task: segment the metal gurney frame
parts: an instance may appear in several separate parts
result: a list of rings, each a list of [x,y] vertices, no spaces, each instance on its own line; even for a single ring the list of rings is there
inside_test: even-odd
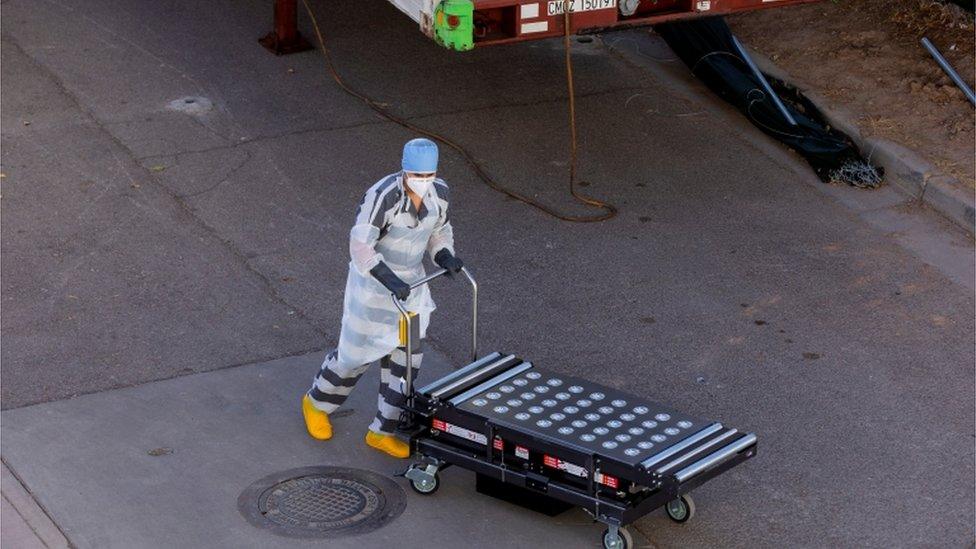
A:
[[[606,527],[602,539],[604,548],[629,549],[634,543],[625,526],[661,506],[674,522],[687,522],[696,511],[689,491],[755,455],[757,437],[714,422],[688,416],[671,408],[582,379],[542,370],[512,354],[493,352],[479,358],[477,352],[478,310],[478,286],[467,268],[461,271],[472,287],[472,362],[416,391],[413,386],[412,353],[406,352],[405,406],[406,428],[413,451],[421,458],[404,473],[419,494],[433,494],[441,483],[437,471],[454,464],[509,487],[582,508]],[[405,348],[412,349],[411,316],[394,295],[393,300],[406,324]],[[411,284],[411,290],[448,273],[440,270]]]

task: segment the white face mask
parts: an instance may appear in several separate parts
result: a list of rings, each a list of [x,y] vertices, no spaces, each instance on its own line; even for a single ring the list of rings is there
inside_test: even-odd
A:
[[[407,179],[407,183],[412,191],[422,197],[426,195],[427,192],[435,180],[435,176],[425,177],[419,177],[413,176]]]

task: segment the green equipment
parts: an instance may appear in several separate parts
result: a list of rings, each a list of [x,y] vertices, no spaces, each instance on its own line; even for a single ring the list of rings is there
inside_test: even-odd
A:
[[[473,30],[473,18],[474,6],[472,0],[443,0],[434,10],[434,40],[439,44],[449,49],[460,51],[468,51],[474,49]]]

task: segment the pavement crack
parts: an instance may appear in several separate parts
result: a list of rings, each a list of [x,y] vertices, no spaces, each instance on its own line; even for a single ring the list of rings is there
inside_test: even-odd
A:
[[[47,4],[57,7],[70,14],[63,14],[71,18],[82,19],[99,30],[105,36],[109,36],[116,39],[135,50],[144,54],[156,62],[161,66],[175,73],[181,78],[193,84],[197,89],[202,90],[207,89],[180,68],[173,65],[163,58],[130,39],[123,36],[116,30],[101,23],[83,11],[54,0],[44,0]],[[77,102],[73,94],[71,98]],[[85,114],[90,114],[86,109]]]
[[[158,154],[135,157],[140,161],[168,158],[173,158],[177,160],[182,156],[229,150],[253,144],[294,136],[310,135],[355,129],[372,126],[378,126],[396,123],[383,119],[379,119],[351,124],[314,127],[291,131],[256,136],[249,138],[243,138],[239,141],[200,149],[181,151],[174,153]],[[519,102],[485,105],[471,108],[440,111],[404,117],[406,121],[418,121],[445,116],[474,113],[509,108],[530,107],[565,102],[567,97],[556,97]],[[648,88],[640,86],[629,86],[597,91],[584,94],[577,94],[577,98],[585,98],[600,97],[620,92],[643,90]]]
[[[403,118],[409,121],[415,121],[444,116],[450,116],[495,110],[500,109],[536,106],[563,103],[568,101],[568,97],[563,96],[552,98],[544,98],[526,101],[496,104],[492,104],[469,108],[444,111],[440,111],[432,113]],[[585,93],[576,93],[575,98],[581,99],[606,96],[621,92],[643,90],[648,88],[641,86],[628,86],[596,91]]]
[[[192,155],[231,150],[253,144],[287,137],[346,130],[385,124],[386,120],[376,120],[345,125],[318,127],[257,136],[249,138],[243,138],[236,142],[199,149],[180,151],[173,153],[158,154],[135,157],[140,161],[156,159],[171,158],[179,159],[181,156]]]
[[[96,128],[104,134],[108,140],[126,154],[133,164],[143,171],[145,178],[175,203],[181,213],[194,223],[197,227],[225,249],[239,264],[241,268],[256,278],[273,301],[293,312],[295,317],[302,320],[306,325],[323,338],[328,337],[328,333],[317,325],[301,307],[291,303],[281,294],[271,279],[252,265],[243,251],[235,244],[221,235],[217,229],[198,216],[194,208],[182,197],[160,181],[151,171],[142,166],[133,151],[111,132],[104,125],[90,110],[84,106],[78,97],[69,90],[61,79],[52,71],[37,59],[26,52],[14,38],[4,38],[8,43],[14,47],[40,71],[44,73],[61,93],[74,104],[81,114],[92,122]]]
[[[125,383],[77,392],[57,400],[65,400],[110,391],[130,388],[195,375],[203,375],[235,368],[301,356],[325,351],[326,347],[316,346],[280,354],[267,356],[260,356],[241,362],[227,364],[204,370],[196,371],[182,371],[166,376],[133,383]],[[12,408],[2,408],[3,412],[24,408],[49,402],[42,398],[26,402]]]
[[[247,149],[243,149],[245,155],[243,159],[222,178],[217,182],[206,188],[196,192],[179,195],[181,199],[186,199],[195,198],[211,192],[215,190],[228,181],[249,163],[253,158],[253,153]]]
[[[229,144],[234,142],[234,138],[222,134],[199,118],[199,117],[190,115],[189,117],[191,121],[215,137]]]

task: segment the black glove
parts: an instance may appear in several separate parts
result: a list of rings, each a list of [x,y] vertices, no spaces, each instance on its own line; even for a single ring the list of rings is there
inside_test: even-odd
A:
[[[458,258],[451,254],[451,252],[445,248],[436,253],[433,261],[439,266],[445,269],[450,273],[459,273],[463,266],[463,262]]]
[[[411,290],[409,285],[400,278],[384,263],[380,262],[370,270],[370,274],[385,287],[393,293],[399,300],[404,301],[409,297]]]

